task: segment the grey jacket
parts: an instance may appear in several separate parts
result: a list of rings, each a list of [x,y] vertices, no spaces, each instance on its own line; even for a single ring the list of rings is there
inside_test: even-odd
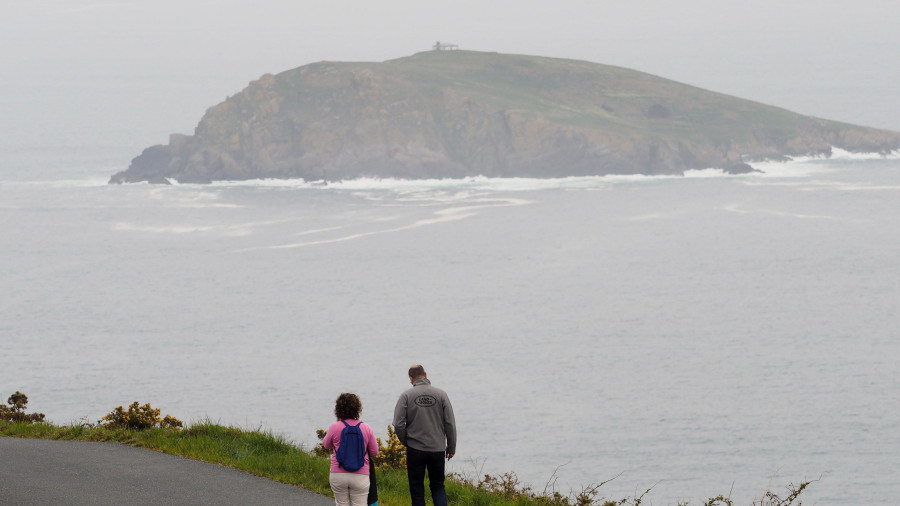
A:
[[[400,442],[406,446],[422,451],[445,451],[449,454],[456,454],[456,425],[452,406],[446,392],[431,385],[430,380],[424,378],[415,382],[413,387],[403,392],[396,404],[393,421],[394,429]]]

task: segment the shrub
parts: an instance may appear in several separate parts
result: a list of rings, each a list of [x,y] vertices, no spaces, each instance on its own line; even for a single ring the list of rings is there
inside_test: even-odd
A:
[[[406,469],[406,448],[399,440],[392,425],[388,425],[387,430],[388,436],[387,445],[384,445],[381,438],[376,438],[379,449],[379,453],[375,458],[376,468],[380,470],[393,469]]]
[[[386,446],[381,438],[376,438],[379,450],[379,454],[373,459],[377,470],[398,469],[406,469],[406,448],[400,442],[392,426],[387,426],[388,438]],[[321,443],[327,433],[326,429],[317,429],[316,433],[320,443],[313,448],[313,453],[317,456],[323,457],[331,455],[333,451],[325,448]]]
[[[328,431],[324,429],[317,429],[316,433],[318,438],[320,442],[313,450],[314,455],[321,457],[330,456],[334,450],[326,449],[321,442],[324,438]]]
[[[454,489],[456,503],[464,503],[466,491],[484,491],[494,496],[520,504],[535,504],[541,506],[641,506],[654,487],[649,488],[639,495],[617,499],[599,497],[601,487],[619,476],[618,475],[608,480],[582,488],[580,492],[572,492],[567,496],[556,489],[556,470],[542,492],[537,492],[529,486],[523,486],[514,472],[508,472],[501,475],[482,474],[479,468],[475,478],[466,473],[449,473],[448,481],[462,486],[462,490]],[[805,481],[797,485],[791,484],[787,487],[788,495],[782,498],[770,491],[766,491],[761,499],[753,501],[749,506],[801,506],[800,495],[813,482]],[[733,506],[732,498],[721,495],[704,501],[700,506]],[[679,502],[677,506],[690,506],[691,502]]]
[[[12,408],[8,408],[0,404],[0,420],[12,422],[23,422],[28,423],[43,422],[45,417],[44,413],[36,413],[26,414],[25,410],[28,400],[27,395],[17,391],[8,398],[7,402]]]
[[[166,415],[165,418],[160,418],[160,410],[152,408],[149,403],[141,406],[138,402],[133,402],[126,412],[121,405],[103,417],[98,423],[104,427],[109,428],[125,428],[135,430],[142,430],[155,427],[168,428],[181,428],[183,423],[170,415]]]
[[[793,505],[796,500],[798,506],[803,503],[799,502],[799,497],[802,493],[812,482],[817,480],[802,481],[798,486],[791,483],[787,486],[788,494],[786,497],[782,498],[770,491],[766,491],[762,499],[753,502],[751,506],[784,506]]]

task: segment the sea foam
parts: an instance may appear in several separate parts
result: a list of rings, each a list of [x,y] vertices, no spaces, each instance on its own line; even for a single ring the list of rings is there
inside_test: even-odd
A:
[[[833,171],[828,162],[880,160],[900,160],[900,149],[887,154],[877,153],[856,153],[833,147],[830,156],[810,156],[794,157],[784,161],[761,161],[750,164],[760,172],[741,174],[732,174],[718,168],[694,169],[686,170],[683,175],[616,174],[592,176],[577,176],[554,178],[501,177],[473,176],[459,178],[404,179],[364,177],[335,181],[263,178],[259,179],[215,181],[207,185],[181,184],[172,179],[168,179],[175,187],[244,187],[360,191],[384,191],[413,195],[417,192],[432,192],[443,189],[456,192],[461,190],[484,191],[534,191],[560,189],[587,190],[604,188],[612,184],[640,183],[681,178],[701,179],[721,178],[772,177],[779,178],[808,177],[814,174]],[[80,181],[65,180],[49,182],[55,186],[102,186],[107,183],[93,176],[90,180]]]

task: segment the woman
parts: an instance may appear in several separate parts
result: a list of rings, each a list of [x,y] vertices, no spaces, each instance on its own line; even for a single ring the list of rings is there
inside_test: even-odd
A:
[[[374,433],[370,426],[358,420],[362,409],[360,398],[356,394],[348,393],[341,393],[336,401],[334,411],[337,421],[331,424],[322,442],[324,448],[334,450],[331,457],[330,482],[335,498],[335,506],[367,506],[367,498],[369,490],[369,470],[371,463],[371,458],[378,454],[378,447]],[[349,471],[342,468],[337,461],[337,451],[340,447],[342,430],[348,425],[358,426],[362,433],[365,444],[364,465],[356,471]]]

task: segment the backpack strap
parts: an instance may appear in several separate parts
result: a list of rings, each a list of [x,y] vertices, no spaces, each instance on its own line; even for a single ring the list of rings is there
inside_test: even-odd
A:
[[[365,423],[360,420],[355,427],[359,428],[361,436],[362,436],[364,445],[364,455],[367,456],[368,454],[368,439],[366,433],[363,431],[361,426]],[[348,425],[346,421],[341,420],[345,425],[349,427],[349,423]]]
[[[349,425],[345,420],[341,420],[341,421],[345,426],[345,428],[353,427],[357,427],[359,429],[360,433],[362,436],[364,444],[367,447],[368,440],[367,439],[365,432],[363,432],[361,426],[364,422],[360,421],[359,421],[357,425],[353,426]],[[364,453],[368,454],[367,450]]]

